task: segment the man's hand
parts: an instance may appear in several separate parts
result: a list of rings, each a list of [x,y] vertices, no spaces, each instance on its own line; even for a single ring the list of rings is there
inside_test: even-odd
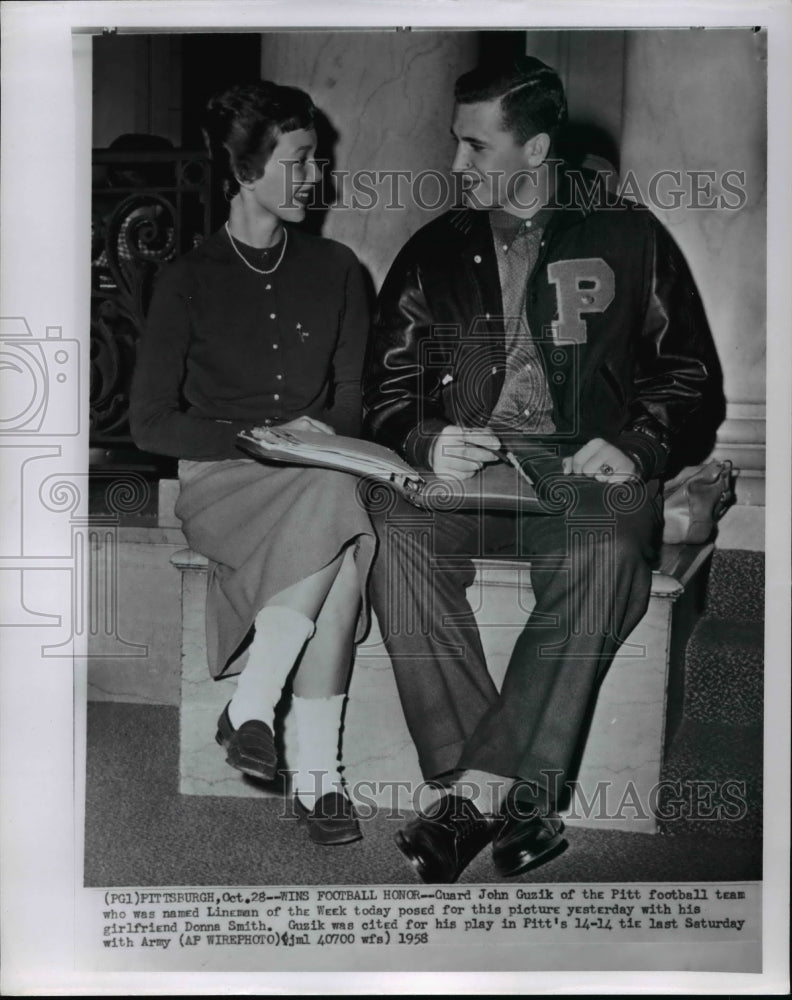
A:
[[[432,469],[438,476],[453,477],[464,480],[472,477],[481,469],[484,464],[498,460],[493,451],[500,448],[500,441],[490,429],[463,428],[455,425],[448,425],[438,436],[433,447],[431,461]]]
[[[320,421],[308,416],[301,416],[283,424],[275,425],[272,427],[259,427],[253,428],[251,432],[254,437],[271,430],[282,430],[311,431],[324,433],[330,435],[335,435],[334,429],[328,425]]]
[[[601,482],[618,482],[637,475],[637,469],[634,461],[613,445],[600,438],[594,438],[572,456],[563,458],[563,470],[565,474],[580,474],[592,477]]]

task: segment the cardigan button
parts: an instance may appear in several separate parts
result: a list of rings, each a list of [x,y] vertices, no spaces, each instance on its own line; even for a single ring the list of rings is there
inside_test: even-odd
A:
[[[473,259],[476,264],[480,264],[482,260],[481,256],[477,254],[478,255],[475,255]]]

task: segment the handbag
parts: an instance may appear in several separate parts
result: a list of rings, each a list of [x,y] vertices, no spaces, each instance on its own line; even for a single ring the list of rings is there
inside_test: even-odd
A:
[[[734,480],[739,473],[729,459],[683,469],[675,478],[664,484],[664,523],[663,542],[673,544],[702,544],[708,542],[714,534],[717,523],[729,507],[736,502]]]

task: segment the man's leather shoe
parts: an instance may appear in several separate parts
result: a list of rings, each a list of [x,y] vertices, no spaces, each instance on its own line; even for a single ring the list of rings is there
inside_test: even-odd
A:
[[[473,859],[491,840],[501,820],[483,816],[470,799],[447,793],[426,812],[413,820],[395,835],[396,845],[413,866],[421,879],[427,883],[453,883]]]
[[[346,795],[338,792],[330,792],[319,798],[312,810],[308,810],[295,795],[294,802],[298,818],[306,824],[309,836],[315,843],[326,846],[340,845],[360,840],[362,836],[353,804]]]
[[[543,814],[536,804],[519,800],[516,786],[508,795],[501,811],[503,821],[494,839],[492,849],[493,861],[499,874],[504,877],[513,877],[545,863],[563,852],[569,846],[563,835],[564,824],[556,813]]]
[[[244,773],[266,781],[271,781],[275,778],[278,760],[272,729],[265,723],[258,720],[250,720],[242,723],[238,729],[234,728],[230,720],[227,705],[219,718],[215,742],[226,748],[226,763]]]

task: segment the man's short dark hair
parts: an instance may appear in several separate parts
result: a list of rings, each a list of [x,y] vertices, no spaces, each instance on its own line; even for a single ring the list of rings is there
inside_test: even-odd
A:
[[[520,145],[539,133],[547,133],[553,140],[566,118],[567,109],[563,85],[558,75],[553,69],[534,57],[524,56],[503,64],[485,64],[459,77],[455,87],[455,100],[461,105],[501,99],[504,128],[512,133]]]

